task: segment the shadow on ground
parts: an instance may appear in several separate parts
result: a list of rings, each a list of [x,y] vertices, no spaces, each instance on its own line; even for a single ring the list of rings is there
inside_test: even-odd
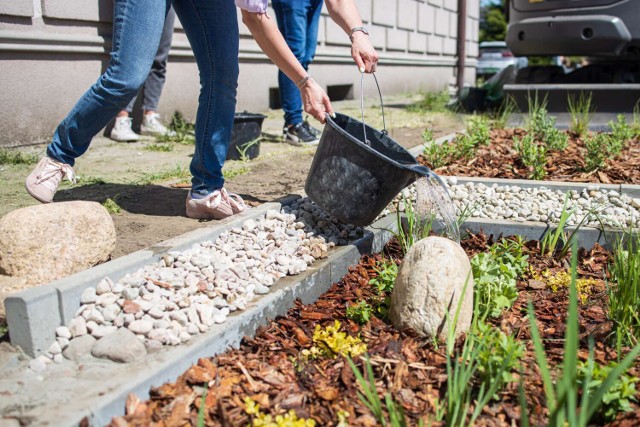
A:
[[[189,189],[150,184],[144,185],[106,183],[85,185],[59,191],[54,200],[56,202],[77,200],[92,201],[103,203],[109,198],[115,201],[120,208],[129,213],[153,216],[164,216],[173,217],[178,216],[185,217],[185,202]],[[241,194],[244,200],[249,204],[253,206],[269,201],[260,199],[249,195]]]

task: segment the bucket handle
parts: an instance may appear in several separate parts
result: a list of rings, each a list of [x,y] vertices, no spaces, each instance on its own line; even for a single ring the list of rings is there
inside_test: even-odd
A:
[[[366,127],[364,117],[364,73],[361,73],[361,104],[361,112],[363,131],[363,139],[365,144],[370,145],[370,141],[366,137]],[[385,119],[384,110],[383,100],[379,84],[375,73],[371,73],[374,78],[379,95],[383,124],[383,128],[382,133],[387,136],[388,132],[386,129],[386,123]]]

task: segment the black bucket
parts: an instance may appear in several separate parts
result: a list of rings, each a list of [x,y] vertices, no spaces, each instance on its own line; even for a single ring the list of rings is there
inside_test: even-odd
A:
[[[263,120],[267,117],[264,115],[245,112],[239,113],[235,113],[230,145],[227,152],[227,160],[248,160],[258,157],[260,152],[260,143],[259,139],[261,135],[261,131]]]
[[[334,119],[328,117],[305,184],[305,192],[319,207],[346,223],[362,226],[370,225],[400,191],[415,181],[418,177],[431,175],[430,169],[417,163],[416,159],[406,150],[390,138],[386,133],[374,129],[351,117],[337,113]],[[366,140],[363,136],[366,128]]]

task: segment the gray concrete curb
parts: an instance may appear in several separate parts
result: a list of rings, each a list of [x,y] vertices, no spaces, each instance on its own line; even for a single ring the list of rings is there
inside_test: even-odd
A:
[[[80,296],[87,287],[94,286],[106,276],[116,281],[126,274],[146,265],[158,261],[165,252],[172,250],[184,250],[196,243],[208,240],[215,240],[222,232],[241,225],[246,219],[259,217],[270,209],[280,210],[281,206],[289,204],[299,196],[287,198],[280,203],[267,203],[221,221],[217,221],[210,227],[198,229],[119,258],[42,286],[30,289],[7,297],[5,304],[11,343],[19,347],[27,354],[34,357],[44,353],[55,339],[55,327],[62,325],[66,325],[73,317],[80,304]]]
[[[311,303],[348,272],[348,267],[358,262],[361,254],[381,251],[395,229],[395,216],[388,216],[379,220],[366,230],[364,237],[351,245],[331,250],[328,258],[317,262],[304,273],[296,276],[288,276],[276,282],[269,293],[256,300],[243,311],[232,313],[224,324],[214,326],[208,331],[185,344],[170,348],[166,347],[151,353],[142,361],[125,365],[94,359],[90,362],[83,363],[84,367],[78,375],[82,376],[92,369],[99,372],[104,381],[92,381],[89,377],[69,378],[68,372],[79,367],[68,360],[60,365],[50,365],[43,380],[48,390],[61,390],[46,399],[41,397],[42,405],[32,401],[32,412],[26,416],[39,415],[30,419],[30,425],[76,426],[87,416],[91,425],[106,425],[113,416],[123,414],[128,393],[134,393],[142,399],[148,398],[150,388],[159,386],[165,382],[174,380],[200,358],[213,356],[233,347],[237,347],[244,336],[252,336],[258,328],[277,316],[285,313],[298,297],[305,303]]]
[[[479,218],[473,218],[466,221],[460,228],[461,236],[466,230],[475,233],[483,232],[487,235],[494,235],[494,240],[501,236],[519,235],[528,240],[538,240],[542,238],[546,231],[556,229],[553,225],[550,226],[545,223],[539,222],[516,222],[507,220],[503,220]],[[624,232],[620,230],[608,228],[602,230],[590,227],[580,227],[577,232],[576,237],[579,247],[591,248],[596,242],[608,249],[612,249],[617,240],[623,236]],[[569,236],[576,230],[576,227],[566,227],[565,230]]]
[[[477,183],[481,183],[488,186],[495,184],[499,186],[518,186],[523,188],[544,187],[553,190],[564,192],[571,190],[575,190],[579,192],[590,186],[596,186],[601,189],[609,191],[613,190],[633,198],[640,198],[640,185],[626,184],[610,184],[588,183],[553,181],[541,181],[516,179],[488,178],[456,176],[458,184],[462,184],[470,182]],[[427,144],[421,144],[408,150],[410,154],[416,157],[422,154]],[[453,140],[461,131],[437,138],[435,143],[440,144]],[[448,179],[452,177],[442,175],[442,179]]]

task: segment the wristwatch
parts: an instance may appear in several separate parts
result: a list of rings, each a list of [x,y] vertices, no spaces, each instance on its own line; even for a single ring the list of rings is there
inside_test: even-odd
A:
[[[367,35],[369,35],[369,33],[366,27],[362,26],[357,26],[353,28],[352,28],[349,36],[351,41],[353,42],[353,35],[354,33],[359,31]]]

